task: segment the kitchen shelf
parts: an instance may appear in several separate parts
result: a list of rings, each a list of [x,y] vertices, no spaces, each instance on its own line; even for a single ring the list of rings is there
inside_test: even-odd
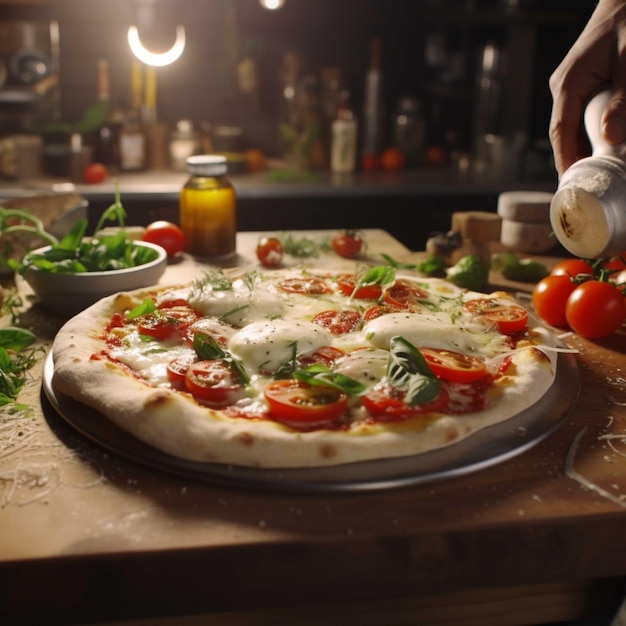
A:
[[[18,86],[7,86],[0,89],[0,104],[23,104],[27,105],[37,103],[52,92],[57,86],[59,82],[57,75],[53,74],[45,77],[32,85]]]

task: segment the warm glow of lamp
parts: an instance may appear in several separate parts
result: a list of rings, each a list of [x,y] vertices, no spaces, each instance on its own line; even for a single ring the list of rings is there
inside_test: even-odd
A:
[[[285,0],[258,0],[263,8],[270,10],[276,10],[280,8],[285,4]]]
[[[184,26],[176,26],[176,40],[170,49],[164,52],[156,53],[149,50],[143,45],[140,39],[137,26],[131,25],[128,30],[128,42],[131,50],[137,59],[148,65],[158,67],[169,65],[178,59],[181,55],[185,47],[186,39]],[[278,3],[282,0],[276,0]]]

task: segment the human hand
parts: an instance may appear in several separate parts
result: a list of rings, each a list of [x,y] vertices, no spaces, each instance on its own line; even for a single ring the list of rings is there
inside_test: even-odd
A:
[[[585,135],[582,121],[585,106],[590,97],[603,86],[611,84],[612,96],[601,118],[601,129],[606,142],[613,146],[626,141],[626,0],[600,0],[580,36],[550,78],[549,84],[553,99],[553,105],[549,131],[550,140],[552,144],[557,172],[561,175],[576,161],[590,154],[589,143]]]

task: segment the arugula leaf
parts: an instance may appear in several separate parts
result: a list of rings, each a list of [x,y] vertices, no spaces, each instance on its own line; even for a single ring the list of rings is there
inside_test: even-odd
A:
[[[36,336],[30,331],[17,327],[6,327],[1,329],[0,330],[0,346],[8,350],[13,350],[18,352],[31,345],[36,342]]]
[[[406,391],[404,402],[410,405],[420,404],[434,399],[440,393],[440,383],[417,348],[404,338],[400,336],[394,336],[390,341],[390,359],[387,372],[387,376],[395,386]]]
[[[234,369],[242,383],[246,385],[250,382],[250,378],[242,363],[230,353],[225,351],[214,338],[209,335],[202,333],[195,333],[193,345],[199,360],[220,360],[226,363]]]

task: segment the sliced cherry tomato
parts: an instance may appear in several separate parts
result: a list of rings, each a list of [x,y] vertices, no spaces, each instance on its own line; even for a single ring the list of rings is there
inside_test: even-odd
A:
[[[337,277],[337,286],[344,296],[360,299],[370,299],[377,300],[382,294],[382,290],[381,286],[376,284],[368,285],[362,285],[357,287],[357,282],[356,275],[352,274],[346,274]]]
[[[107,167],[101,163],[95,162],[87,165],[83,171],[83,181],[88,184],[98,184],[104,182],[108,177],[109,173]]]
[[[187,370],[185,376],[185,387],[195,398],[213,407],[221,407],[231,405],[244,396],[244,387],[236,373],[226,362],[218,360],[203,360],[192,363]]]
[[[565,259],[565,260],[558,262],[552,269],[550,273],[553,275],[567,275],[573,278],[580,274],[592,275],[594,270],[590,264],[581,259]]]
[[[528,322],[528,312],[521,305],[504,303],[494,298],[478,298],[466,302],[464,306],[467,311],[489,322],[496,324],[500,332],[504,334],[512,334],[524,330]]]
[[[399,279],[392,285],[385,290],[384,295],[384,301],[388,304],[397,308],[408,309],[411,305],[428,296],[428,292],[412,282]]]
[[[566,318],[569,325],[575,332],[585,338],[594,339],[605,337],[611,334],[620,327],[626,317],[626,300],[620,290],[610,283],[594,280],[589,280],[582,283],[575,288],[569,297],[566,308]]]
[[[190,353],[183,356],[177,357],[170,361],[167,366],[167,375],[168,379],[175,387],[180,388],[185,386],[185,376],[191,364],[195,362],[198,359],[194,353]]]
[[[306,278],[288,278],[280,282],[277,287],[286,292],[303,294],[308,295],[322,295],[332,293],[332,290],[326,280],[320,277],[311,276]]]
[[[344,309],[346,310],[331,310],[323,311],[312,317],[312,322],[326,329],[334,335],[342,335],[354,331],[359,328],[362,322],[362,316],[357,310]]]
[[[265,396],[271,415],[279,421],[291,424],[305,424],[309,425],[333,421],[342,415],[347,407],[347,395],[337,390],[321,386],[311,386],[292,379],[269,382],[265,390]]]
[[[568,326],[565,312],[567,303],[569,297],[577,286],[567,274],[557,274],[548,276],[538,282],[533,289],[532,301],[534,309],[541,319],[549,324],[558,328],[565,328]]]
[[[168,221],[163,220],[159,220],[148,225],[142,237],[142,240],[159,245],[166,250],[168,257],[173,258],[177,256],[184,250],[185,244],[185,239],[184,234],[178,225]]]
[[[339,358],[345,357],[345,352],[338,348],[331,346],[323,346],[309,355],[300,355],[298,358],[298,362],[301,367],[305,367],[309,365],[320,363],[330,368]]]
[[[284,253],[284,249],[280,240],[274,237],[262,237],[259,241],[256,248],[256,254],[259,261],[264,267],[276,267],[280,265],[283,259]]]
[[[372,416],[378,418],[386,418],[390,420],[399,419],[405,419],[415,415],[426,413],[442,411],[446,407],[449,397],[447,391],[442,388],[437,396],[432,401],[417,405],[409,405],[404,402],[405,392],[387,383],[379,383],[370,390],[363,398],[363,405]]]
[[[182,306],[177,306],[158,310],[155,312],[146,314],[138,318],[137,325],[140,334],[151,336],[160,339],[166,339],[171,337],[177,333],[184,336],[186,329],[198,319],[199,315],[195,310],[190,307]]]
[[[402,311],[405,309],[394,306],[385,304],[376,304],[367,308],[363,314],[363,321],[368,322],[381,316]]]
[[[341,257],[351,259],[356,257],[360,252],[364,243],[362,238],[355,230],[343,230],[333,236],[331,242],[333,249],[337,255]]]
[[[487,369],[483,360],[474,356],[450,350],[430,348],[420,348],[419,350],[423,356],[433,373],[440,378],[451,382],[468,383],[483,379],[487,374]]]

